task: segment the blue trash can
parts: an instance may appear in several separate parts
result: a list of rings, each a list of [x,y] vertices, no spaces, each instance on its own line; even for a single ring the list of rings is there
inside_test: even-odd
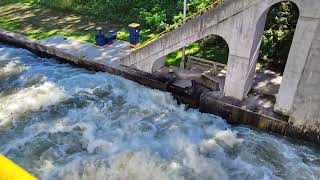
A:
[[[140,44],[140,24],[134,23],[130,24],[129,25],[129,36],[130,46],[135,48],[139,46]]]
[[[97,30],[96,34],[96,38],[95,36],[96,40],[96,45],[99,46],[105,46],[107,43],[105,37],[105,36],[102,31],[102,29],[103,28],[99,27],[95,29]]]
[[[112,31],[110,31],[105,37],[107,45],[108,44],[112,44],[117,38],[117,33]]]

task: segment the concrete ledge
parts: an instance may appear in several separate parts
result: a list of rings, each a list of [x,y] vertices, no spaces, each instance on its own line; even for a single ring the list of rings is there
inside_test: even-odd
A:
[[[235,106],[226,102],[219,101],[209,94],[203,93],[200,98],[200,102],[199,109],[202,112],[207,113],[211,113],[220,116],[225,119],[226,119],[228,123],[232,124],[236,124],[249,125],[263,131],[276,133],[279,134],[284,135],[291,138],[300,139],[316,143],[316,144],[320,144],[320,134],[317,132],[303,131],[295,127],[286,121],[279,120],[274,118],[259,114],[252,111]]]
[[[96,71],[107,72],[136,82],[142,85],[161,90],[166,91],[168,82],[153,75],[133,68],[118,64],[104,64],[92,61],[87,60],[80,57],[72,56],[72,55],[48,46],[43,45],[40,41],[35,40],[19,34],[14,33],[1,29],[0,30],[0,42],[8,43],[14,45],[18,47],[24,48],[40,56],[45,57],[52,57],[58,60],[74,64],[75,65]]]

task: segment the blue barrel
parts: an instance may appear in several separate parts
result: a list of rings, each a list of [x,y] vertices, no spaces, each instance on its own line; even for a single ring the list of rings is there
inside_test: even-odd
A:
[[[105,37],[105,36],[102,31],[102,29],[103,28],[99,27],[95,30],[97,30],[95,38],[96,38],[96,45],[99,46],[105,46],[107,43]]]
[[[139,45],[140,41],[140,25],[136,23],[131,23],[133,24],[129,24],[129,40],[132,47],[137,47]]]
[[[110,32],[105,36],[106,42],[108,44],[112,44],[117,38],[117,33],[112,31]]]

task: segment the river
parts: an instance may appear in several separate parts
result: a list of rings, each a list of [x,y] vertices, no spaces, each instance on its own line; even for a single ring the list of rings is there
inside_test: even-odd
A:
[[[250,180],[263,179],[303,179],[307,180],[320,179],[320,150],[313,146],[304,142],[299,142],[279,136],[256,131],[243,126],[230,126],[221,118],[213,115],[201,113],[194,109],[185,110],[184,105],[178,105],[171,95],[157,90],[150,89],[132,82],[106,73],[94,72],[60,63],[53,59],[40,58],[26,50],[0,44],[0,152],[15,161],[40,179],[93,180],[97,179],[123,180],[184,179],[188,180],[225,179],[239,180],[246,179]]]

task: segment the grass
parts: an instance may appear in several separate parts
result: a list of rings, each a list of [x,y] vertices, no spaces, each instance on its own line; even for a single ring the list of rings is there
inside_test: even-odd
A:
[[[78,32],[72,30],[68,30],[54,29],[48,29],[44,27],[39,28],[31,27],[33,26],[28,27],[24,27],[21,23],[13,21],[0,19],[0,27],[4,29],[22,34],[31,37],[35,39],[43,39],[52,36],[56,35],[60,35],[74,38],[80,40],[89,42],[94,43],[94,34],[90,33]]]
[[[167,56],[167,58],[166,65],[168,66],[172,65],[177,66],[179,66],[182,59],[182,50],[178,50],[178,51],[172,53]],[[194,43],[186,47],[186,55],[190,55],[195,53],[199,51],[200,49],[200,47],[198,43]]]
[[[61,35],[92,43],[95,43],[95,28],[99,26],[103,28],[106,31],[118,31],[118,39],[125,41],[128,41],[129,34],[126,27],[128,25],[115,24],[108,22],[98,21],[91,17],[67,13],[61,11],[44,8],[33,4],[33,0],[23,0],[17,3],[10,0],[0,1],[1,8],[0,6],[0,27],[7,30],[15,32],[37,39],[41,39],[56,35]],[[141,43],[143,43],[157,36],[158,35],[148,30],[141,30]]]
[[[213,45],[207,45],[205,46],[199,41],[186,46],[186,55],[189,55],[197,57],[204,59],[221,63],[226,64],[227,64],[228,58],[228,50],[225,48],[217,47]],[[167,65],[168,66],[173,65],[178,67],[182,59],[182,50],[178,50],[178,51],[172,53],[167,56],[166,66]]]
[[[152,32],[148,29],[142,29],[140,33],[140,41],[142,44],[149,41],[149,40],[154,38],[158,35]],[[125,28],[123,28],[118,31],[118,39],[121,40],[125,41],[129,41],[129,33],[127,29]]]
[[[48,9],[30,4],[25,2],[17,3],[8,2],[1,2],[0,13],[0,27],[7,30],[15,32],[37,39],[42,39],[50,36],[57,35],[61,35],[74,38],[76,39],[93,43],[95,42],[95,28],[99,26],[103,27],[106,30],[111,30],[116,31],[120,29],[121,25],[117,25],[106,22],[97,21],[90,17],[80,16],[73,14],[66,13]]]

